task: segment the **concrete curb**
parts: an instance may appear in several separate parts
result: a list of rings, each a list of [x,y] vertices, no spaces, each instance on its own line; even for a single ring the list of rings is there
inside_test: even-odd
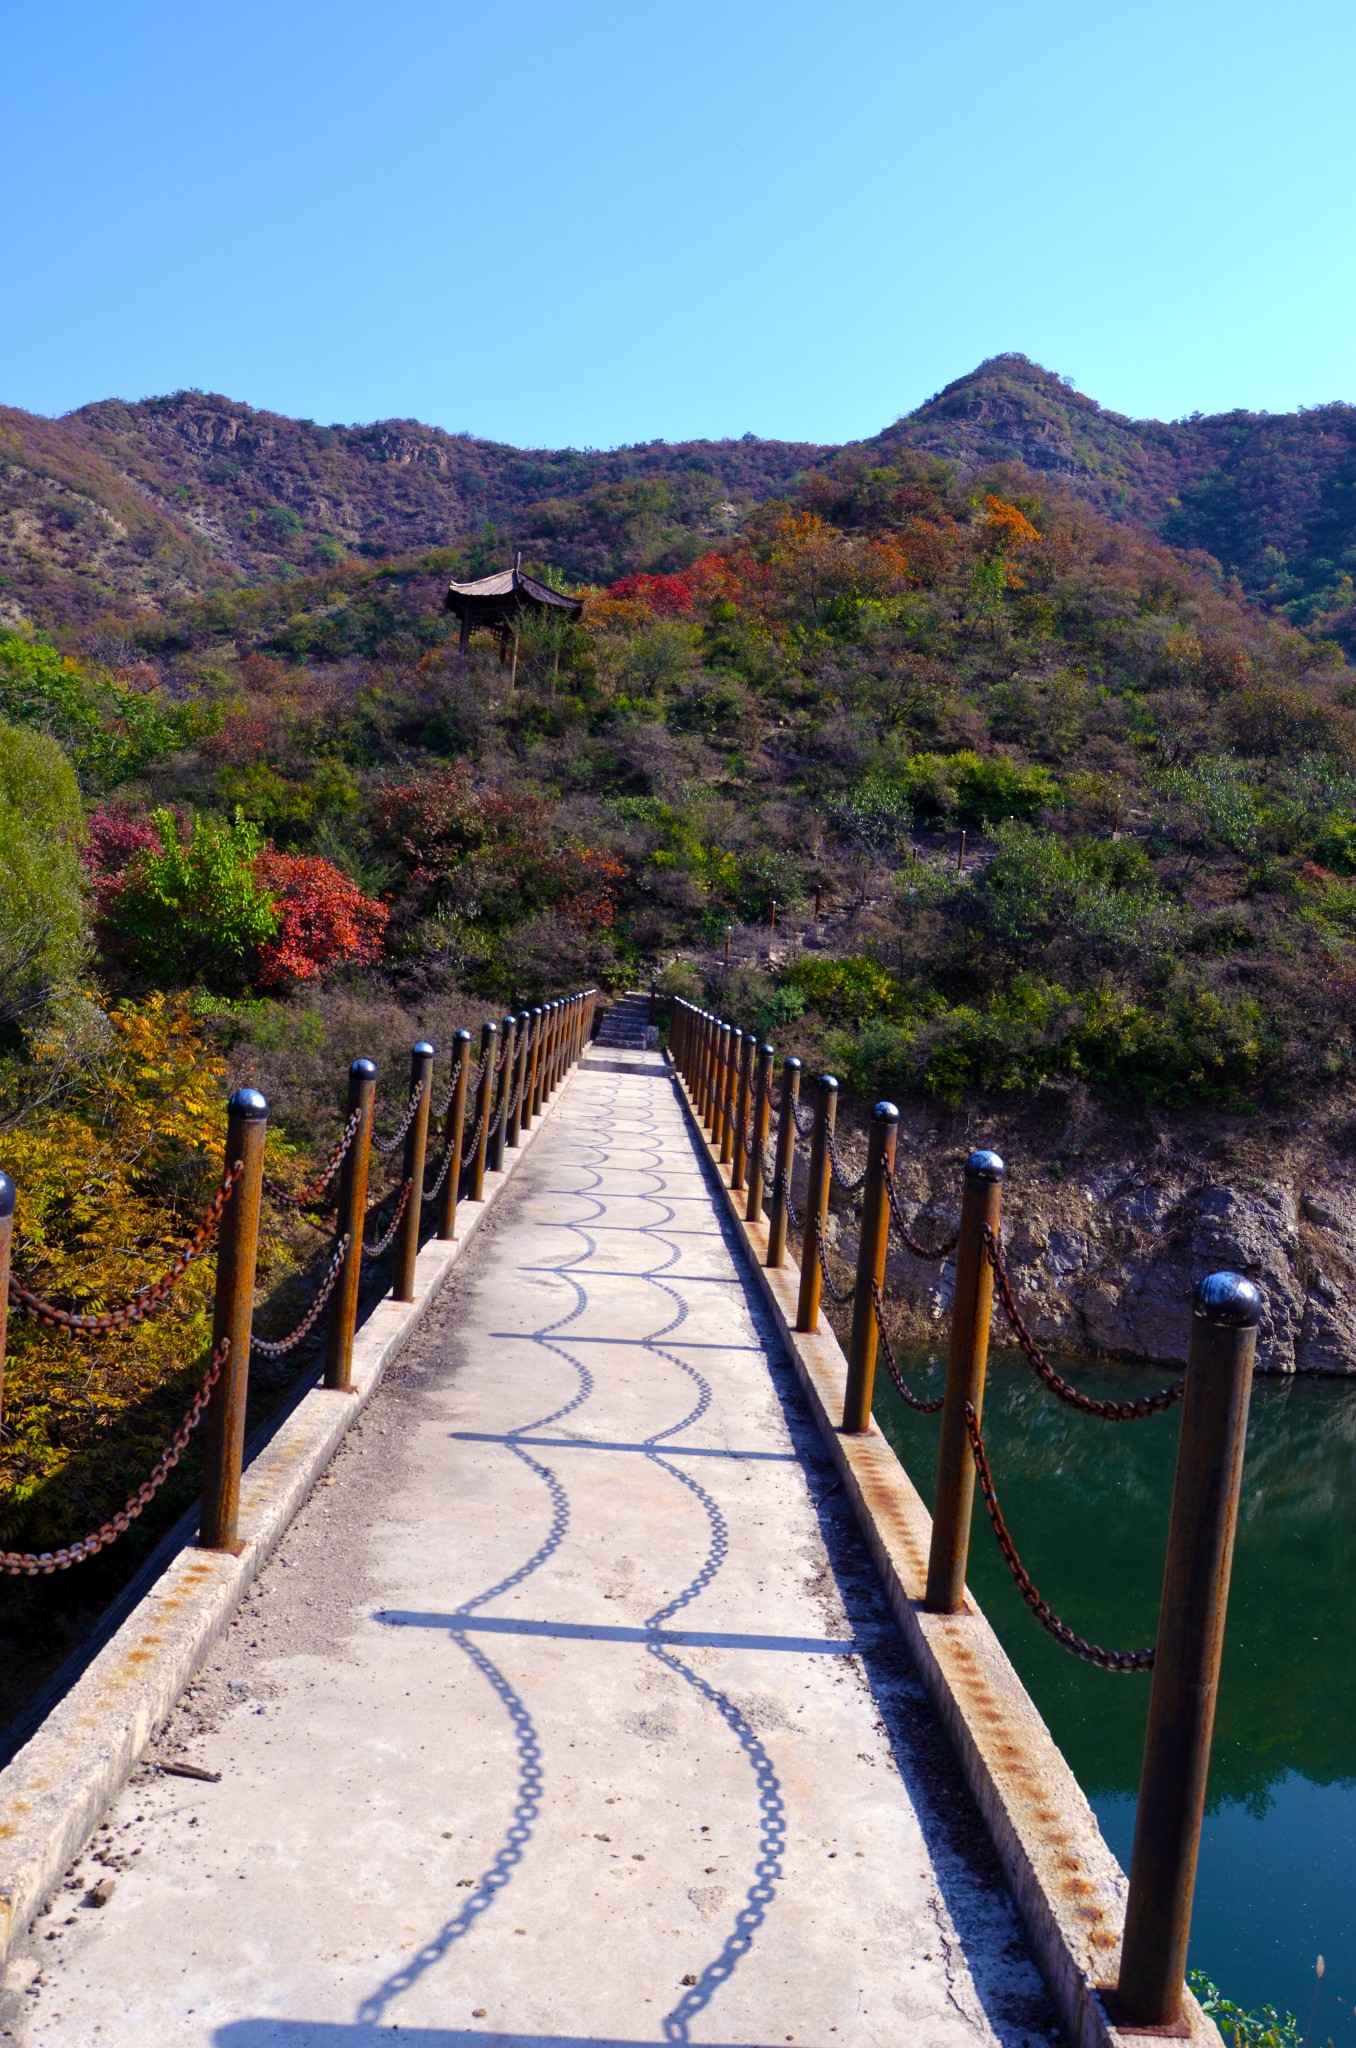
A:
[[[506,1152],[504,1172],[487,1174],[483,1203],[459,1203],[454,1240],[426,1243],[416,1262],[414,1302],[381,1301],[354,1338],[351,1393],[314,1388],[303,1397],[244,1472],[240,1505],[241,1556],[188,1548],[180,1552],[51,1714],[0,1774],[0,1971],[13,1941],[23,1933],[77,1856],[210,1650],[350,1427],[378,1389],[384,1372],[425,1316],[457,1261],[564,1095],[577,1067],[562,1082],[515,1152]]]
[[[839,1430],[848,1362],[828,1326],[813,1336],[795,1331],[800,1269],[789,1259],[779,1270],[766,1267],[767,1225],[747,1223],[680,1076],[674,1073],[675,1088],[711,1170],[842,1481],[931,1704],[946,1731],[990,1834],[1062,2020],[1077,2048],[1141,2048],[1150,2034],[1113,2025],[1100,1995],[1117,1977],[1128,1880],[1103,1839],[1087,1800],[985,1617],[967,1591],[964,1611],[955,1617],[923,1612],[932,1517],[881,1431],[847,1436]],[[1217,2029],[1187,1992],[1180,2038],[1206,2048],[1224,2048]]]

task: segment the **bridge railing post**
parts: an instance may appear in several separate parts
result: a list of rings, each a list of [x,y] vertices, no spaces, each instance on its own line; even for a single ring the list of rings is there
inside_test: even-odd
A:
[[[1004,1163],[994,1152],[978,1150],[969,1155],[964,1172],[961,1217],[954,1278],[950,1338],[939,1445],[933,1524],[925,1602],[927,1612],[958,1613],[963,1601],[975,1481],[965,1411],[968,1403],[979,1421],[982,1417],[994,1278],[985,1251],[985,1227],[998,1239]]]
[[[495,1110],[491,1113],[495,1128],[488,1144],[487,1163],[488,1171],[503,1172],[507,1118],[515,1056],[516,1018],[510,1014],[501,1019],[498,1086],[495,1092]]]
[[[518,1013],[515,1022],[514,1080],[507,1121],[506,1145],[511,1149],[519,1148],[522,1125],[528,1046],[529,1013],[525,1010]]]
[[[533,1119],[539,1114],[541,1090],[541,1059],[545,1012],[543,1006],[535,1006],[531,1012],[532,1030],[529,1073],[523,1123],[523,1128],[530,1128]]]
[[[838,1080],[830,1074],[822,1074],[817,1081],[803,1232],[796,1330],[807,1334],[818,1331],[821,1296],[820,1252],[828,1211],[831,1170],[830,1137],[835,1127]]]
[[[214,1350],[227,1339],[231,1348],[210,1398],[207,1416],[199,1544],[204,1548],[239,1552],[238,1517],[250,1359],[255,1274],[268,1104],[257,1090],[242,1088],[229,1101],[225,1161],[228,1172],[238,1161],[243,1169],[227,1200],[219,1228],[212,1345]]]
[[[371,1059],[359,1058],[350,1064],[347,1101],[347,1118],[358,1115],[360,1120],[341,1167],[337,1224],[337,1237],[347,1236],[348,1243],[334,1295],[326,1332],[325,1388],[344,1391],[351,1387],[351,1362],[362,1265],[362,1241],[366,1208],[377,1069]]]
[[[695,1026],[693,1080],[694,1101],[699,1122],[706,1125],[708,1106],[706,1082],[709,1048],[710,1014],[702,1009],[697,1016]]]
[[[790,1195],[795,1153],[795,1107],[798,1100],[801,1075],[801,1061],[792,1055],[783,1061],[781,1093],[773,1183],[769,1216],[769,1242],[766,1262],[769,1268],[780,1268],[785,1261]]]
[[[435,1052],[432,1044],[421,1040],[412,1047],[410,1070],[410,1094],[419,1091],[419,1100],[405,1135],[403,1151],[403,1179],[410,1187],[396,1238],[392,1300],[408,1302],[415,1298],[415,1267],[419,1246]]]
[[[739,1082],[744,1034],[740,1027],[732,1026],[730,1030],[725,1074],[720,1163],[732,1167],[737,1139],[737,1111]]]
[[[728,1162],[727,1142],[732,1139],[728,1109],[729,1084],[733,1028],[729,1022],[722,1020],[718,1031],[714,1097],[714,1118],[712,1130],[712,1143],[716,1147],[719,1163],[724,1164]]]
[[[874,1106],[870,1124],[857,1264],[853,1298],[853,1313],[842,1425],[844,1432],[863,1433],[870,1429],[878,1342],[875,1293],[883,1286],[887,1261],[890,1216],[885,1179],[894,1172],[899,1114],[895,1104],[883,1100]]]
[[[480,1044],[481,1070],[476,1103],[477,1126],[475,1148],[471,1166],[468,1199],[483,1202],[487,1148],[494,1078],[493,1070],[498,1033],[497,1025],[487,1020],[482,1024]]]
[[[755,1041],[755,1035],[750,1031],[742,1034],[735,1102],[735,1127],[732,1157],[731,1192],[741,1192],[745,1189],[748,1160],[748,1138]]]
[[[461,1157],[463,1148],[469,1088],[471,1033],[463,1028],[454,1033],[452,1052],[453,1085],[442,1134],[449,1161],[440,1193],[436,1225],[436,1238],[445,1241],[454,1238],[457,1207],[463,1170]]]
[[[1195,1298],[1153,1674],[1131,1863],[1124,1939],[1116,1998],[1118,2015],[1134,2026],[1167,2027],[1179,2020],[1235,1537],[1261,1293],[1250,1281],[1223,1271],[1198,1283]]]
[[[775,1058],[775,1049],[769,1042],[758,1047],[751,1135],[752,1139],[747,1170],[747,1193],[745,1219],[754,1223],[762,1218],[764,1199],[764,1167],[770,1123],[770,1106]]]
[[[15,1185],[8,1175],[0,1171],[0,1421],[3,1420],[4,1375],[7,1333],[8,1287],[14,1212],[16,1199]]]

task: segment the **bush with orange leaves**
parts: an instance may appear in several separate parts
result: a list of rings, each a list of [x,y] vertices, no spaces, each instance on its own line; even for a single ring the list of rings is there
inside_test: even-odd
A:
[[[330,862],[320,857],[281,853],[269,845],[254,860],[254,875],[273,899],[278,923],[277,934],[262,947],[254,977],[256,988],[278,991],[300,982],[316,980],[340,966],[362,967],[378,959],[390,914],[386,904],[365,895]]]

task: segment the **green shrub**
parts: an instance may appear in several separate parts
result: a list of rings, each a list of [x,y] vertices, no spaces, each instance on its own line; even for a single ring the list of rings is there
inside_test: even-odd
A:
[[[961,823],[991,827],[1009,819],[1029,821],[1058,801],[1059,791],[1055,778],[1044,767],[1019,765],[1003,757],[983,758],[973,751],[963,750],[951,755],[921,754],[907,761],[900,779],[901,795],[922,815],[957,818]]]
[[[166,708],[157,694],[133,691],[112,680],[92,678],[82,667],[47,644],[0,631],[0,718],[49,733],[69,754],[86,785],[103,788],[137,775],[151,762],[187,744],[203,730],[206,722],[196,706]]]
[[[901,995],[897,978],[873,959],[861,955],[836,958],[823,955],[802,955],[786,967],[781,978],[784,986],[796,988],[802,995],[802,1006],[811,1005],[829,1021],[859,1023],[892,1013]]]
[[[977,887],[983,918],[989,930],[1017,950],[1044,947],[1062,940],[1109,954],[1131,950],[1141,959],[1162,951],[1177,936],[1183,918],[1178,908],[1156,885],[1151,864],[1141,848],[1128,841],[1065,840],[1053,833],[1011,822],[996,829],[997,850]]]
[[[1203,1971],[1193,1970],[1188,1973],[1188,1983],[1206,2015],[1215,2022],[1231,2048],[1305,2048],[1298,2019],[1291,2013],[1282,2018],[1270,2003],[1251,2013],[1224,1996]]]
[[[180,841],[173,814],[162,809],[152,816],[161,841],[159,851],[145,851],[134,860],[121,887],[109,897],[105,915],[123,957],[138,976],[161,985],[180,986],[199,980],[213,987],[238,987],[246,981],[257,951],[279,931],[279,919],[272,897],[255,877],[252,865],[262,846],[262,834],[238,812],[229,826],[195,816],[188,841]]]
[[[0,723],[0,1022],[12,1028],[74,982],[88,950],[82,872],[78,849],[84,820],[74,771],[55,741],[44,734]]]
[[[1340,874],[1349,875],[1356,874],[1356,820],[1335,813],[1328,818],[1315,838],[1313,845],[1315,859],[1324,866]]]

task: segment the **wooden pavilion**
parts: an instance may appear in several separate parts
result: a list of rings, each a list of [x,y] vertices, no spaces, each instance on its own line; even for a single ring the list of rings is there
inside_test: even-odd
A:
[[[516,553],[513,569],[468,582],[450,582],[444,608],[460,619],[459,647],[466,650],[472,630],[484,628],[494,632],[499,640],[501,661],[507,661],[524,614],[562,613],[573,623],[582,616],[583,600],[557,591],[525,574],[521,568],[521,550]]]

